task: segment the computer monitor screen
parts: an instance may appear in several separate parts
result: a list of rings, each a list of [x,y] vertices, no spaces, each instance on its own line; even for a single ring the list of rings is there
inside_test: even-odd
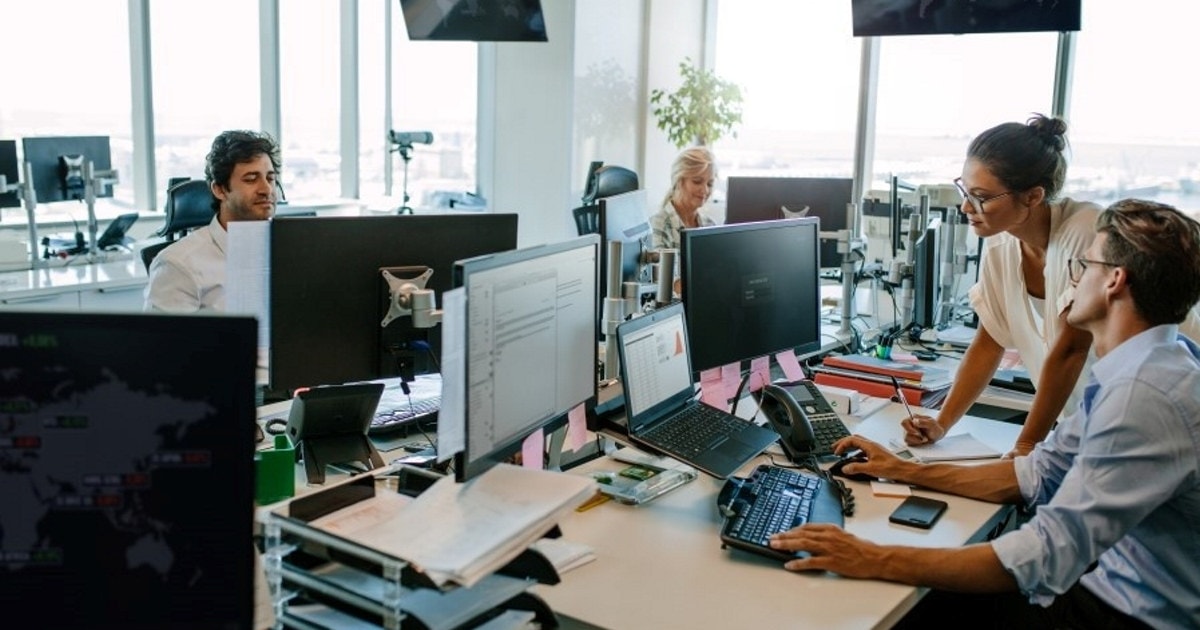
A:
[[[16,142],[11,140],[0,140],[0,174],[6,178],[6,186],[16,186],[20,181],[20,167],[17,155]],[[21,207],[20,199],[16,191],[8,192],[0,191],[0,208],[13,207]]]
[[[85,199],[85,187],[83,164],[90,160],[95,171],[111,170],[111,156],[109,136],[90,136],[85,137],[27,137],[22,139],[23,159],[31,164],[33,184],[38,203]],[[112,197],[111,186],[104,185],[96,190],[96,197]]]
[[[1006,0],[986,2],[911,0],[852,0],[853,36],[868,36],[952,34],[1002,32],[1065,31],[1079,31],[1081,24],[1081,0],[1057,0],[1050,2],[1023,0]]]
[[[453,286],[453,265],[456,260],[513,249],[517,241],[517,214],[465,213],[348,217],[277,217],[270,225],[270,390],[285,396],[298,387],[389,377],[401,374],[400,361],[416,361],[418,371],[438,371],[429,356],[440,353],[440,327],[413,329],[411,317],[402,317],[380,326],[390,301],[380,268],[422,266],[434,270],[425,287],[434,290],[437,297]],[[420,341],[429,344],[429,352],[422,351]]]
[[[456,279],[466,292],[466,428],[465,451],[456,456],[456,478],[463,481],[479,475],[517,451],[525,437],[559,419],[576,406],[596,398],[596,344],[593,332],[597,315],[599,236],[587,235],[568,241],[463,261],[456,267]]]
[[[682,299],[686,316],[694,370],[701,371],[789,349],[802,353],[816,352],[820,345],[820,304],[817,238],[818,221],[809,217],[690,229],[681,231],[681,253]]]
[[[473,0],[468,2],[437,0],[400,0],[409,40],[508,41],[547,41],[546,28],[540,0]]]
[[[632,282],[647,283],[651,281],[649,274],[650,267],[642,263],[643,250],[648,247],[651,233],[647,215],[647,195],[644,189],[599,199],[599,225],[604,245],[601,255],[601,295],[607,295],[608,243],[618,241],[622,243],[622,254],[620,264],[620,275],[622,282]]]
[[[0,354],[6,375],[0,383],[4,431],[0,437],[0,605],[8,617],[56,628],[251,628],[253,612],[253,536],[256,324],[252,318],[133,314],[22,313],[0,312]]]
[[[853,180],[848,178],[738,177],[729,177],[728,182],[726,224],[731,224],[805,216],[820,218],[820,231],[830,232],[847,228],[847,204],[852,201]],[[820,244],[820,263],[822,268],[835,268],[841,266],[841,257],[837,252],[837,243],[831,239]]]

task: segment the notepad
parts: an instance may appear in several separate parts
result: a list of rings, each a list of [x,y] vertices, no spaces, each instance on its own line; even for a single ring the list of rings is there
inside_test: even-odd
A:
[[[931,445],[917,446],[909,446],[895,440],[891,441],[894,447],[906,450],[911,453],[914,459],[921,462],[932,462],[1000,458],[1002,454],[979,440],[969,433],[961,433],[945,437]]]

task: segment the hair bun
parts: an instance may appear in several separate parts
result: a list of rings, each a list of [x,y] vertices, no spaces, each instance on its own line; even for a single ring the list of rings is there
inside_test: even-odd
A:
[[[1057,117],[1048,117],[1041,114],[1036,114],[1027,120],[1026,124],[1040,137],[1058,151],[1063,151],[1066,147],[1066,140],[1067,122]]]

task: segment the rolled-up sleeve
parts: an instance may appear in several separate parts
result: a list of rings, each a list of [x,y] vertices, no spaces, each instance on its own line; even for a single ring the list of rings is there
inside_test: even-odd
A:
[[[1184,459],[1181,449],[1191,442],[1174,412],[1168,397],[1146,382],[1130,380],[1106,385],[1093,403],[1090,418],[1077,413],[1057,429],[1050,442],[1014,464],[1023,499],[1040,505],[1035,517],[1018,530],[991,542],[998,559],[1032,602],[1045,605],[1072,586],[1092,564],[1141,522],[1144,517],[1174,495],[1187,473],[1178,463]],[[1068,452],[1078,452],[1072,464]],[[1083,447],[1077,451],[1071,448],[1075,443]]]

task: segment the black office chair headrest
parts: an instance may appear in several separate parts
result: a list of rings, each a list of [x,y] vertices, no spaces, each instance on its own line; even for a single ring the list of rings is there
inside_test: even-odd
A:
[[[168,190],[165,210],[166,222],[159,234],[166,235],[206,225],[211,221],[214,215],[213,203],[214,199],[206,180],[189,180],[175,185]]]
[[[586,191],[583,200],[585,205],[594,203],[598,199],[633,191],[639,188],[638,176],[634,171],[620,166],[602,166],[595,172],[594,185],[590,190]]]

